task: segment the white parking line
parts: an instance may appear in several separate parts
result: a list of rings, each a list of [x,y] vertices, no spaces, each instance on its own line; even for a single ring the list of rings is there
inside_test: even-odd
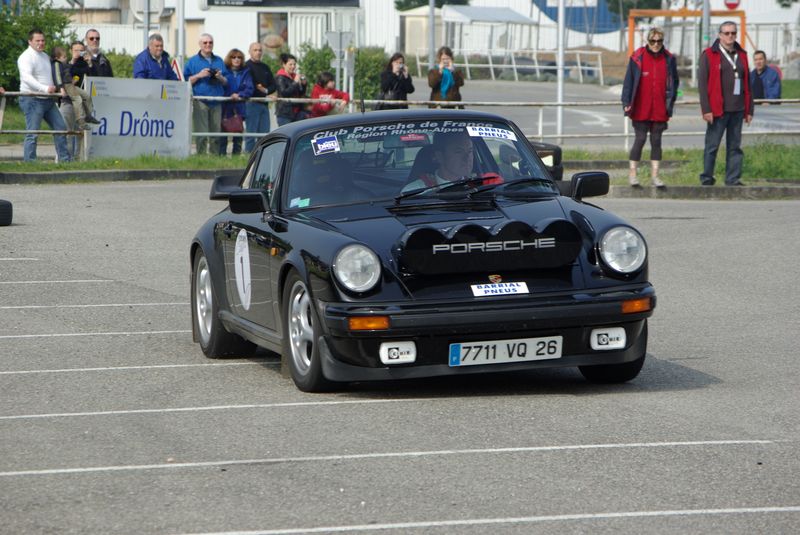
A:
[[[647,511],[607,512],[579,514],[547,515],[521,517],[487,518],[378,524],[334,526],[306,528],[271,529],[248,531],[213,532],[189,534],[185,535],[291,535],[303,533],[333,533],[387,530],[400,530],[443,527],[512,524],[522,524],[548,522],[641,518],[722,515],[762,514],[771,513],[800,513],[800,506],[776,506],[774,507],[752,507]]]
[[[357,400],[318,401],[308,402],[290,402],[255,404],[186,407],[158,409],[141,409],[106,411],[37,414],[0,416],[0,420],[16,420],[52,418],[99,416],[141,414],[209,411],[250,409],[259,408],[280,408],[297,407],[369,404],[432,401],[442,401],[444,398],[409,398],[407,399],[379,399]]]
[[[76,283],[103,283],[116,282],[112,280],[90,279],[83,279],[81,280],[45,280],[23,281],[0,281],[0,284],[6,285],[23,284],[53,284]]]
[[[42,338],[72,337],[95,336],[124,336],[139,335],[162,334],[180,334],[191,333],[191,330],[166,330],[164,331],[151,331],[107,332],[83,333],[66,333],[44,334],[14,335],[0,335],[0,339],[19,339]]]
[[[339,461],[396,458],[413,458],[437,456],[476,454],[494,454],[552,452],[583,450],[679,447],[716,446],[760,445],[774,444],[769,440],[724,440],[716,441],[666,442],[613,444],[597,444],[500,448],[445,450],[376,453],[274,458],[201,462],[169,463],[142,465],[126,465],[74,468],[32,470],[0,472],[0,477],[7,477],[76,474],[107,472],[213,467],[240,465]]]
[[[4,258],[0,258],[0,261],[39,261],[39,259],[38,258],[18,257],[2,257]]]
[[[251,365],[280,365],[279,361],[257,361],[255,362],[236,362],[214,363],[192,364],[143,365],[137,366],[96,367],[84,368],[53,369],[35,370],[0,371],[0,375],[50,374],[65,373],[87,372],[110,371],[141,370],[200,367],[242,366]]]
[[[32,305],[10,306],[0,306],[0,310],[40,309],[90,308],[117,307],[146,307],[169,306],[188,306],[189,302],[164,302],[162,303],[121,303],[99,304],[67,305]]]

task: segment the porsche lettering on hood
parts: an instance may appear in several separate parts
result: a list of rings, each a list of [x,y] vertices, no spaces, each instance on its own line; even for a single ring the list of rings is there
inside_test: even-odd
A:
[[[551,219],[539,221],[534,227],[522,221],[507,221],[489,228],[472,223],[461,224],[446,230],[441,230],[427,226],[410,230],[401,238],[399,246],[399,261],[403,269],[408,272],[423,274],[463,273],[523,269],[549,269],[572,263],[580,251],[582,242],[581,235],[574,224],[564,219]]]
[[[476,252],[487,252],[520,251],[529,248],[551,248],[556,247],[555,238],[541,238],[527,242],[522,240],[482,242],[447,244],[434,244],[432,247],[433,254],[442,253],[462,254]]]

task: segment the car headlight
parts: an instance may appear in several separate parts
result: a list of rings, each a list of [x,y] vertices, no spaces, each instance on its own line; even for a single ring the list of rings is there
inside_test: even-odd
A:
[[[614,227],[605,233],[599,243],[599,249],[602,260],[609,267],[615,271],[624,274],[628,274],[636,271],[641,268],[647,257],[646,245],[642,236],[636,231],[629,227]]]
[[[381,274],[381,266],[378,256],[371,250],[365,246],[358,244],[354,244],[343,247],[336,255],[333,265],[333,272],[337,279],[349,290],[355,292],[363,292],[372,289],[379,281]]]

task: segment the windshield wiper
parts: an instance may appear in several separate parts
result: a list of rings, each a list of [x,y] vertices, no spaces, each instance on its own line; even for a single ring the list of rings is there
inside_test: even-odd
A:
[[[482,179],[482,177],[475,176],[471,177],[463,178],[456,181],[443,183],[444,184],[436,184],[408,191],[395,196],[395,202],[398,203],[403,199],[418,195],[432,190],[445,191],[448,189],[472,183]]]
[[[540,183],[552,184],[551,180],[545,178],[535,177],[520,177],[500,183],[484,185],[477,188],[469,193],[472,195],[483,193],[497,189],[503,190],[510,186],[531,182]]]

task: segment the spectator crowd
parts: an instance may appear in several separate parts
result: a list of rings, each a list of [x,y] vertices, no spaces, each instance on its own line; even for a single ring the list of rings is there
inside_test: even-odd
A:
[[[181,76],[192,88],[192,130],[213,135],[196,137],[197,154],[227,155],[230,136],[233,155],[253,151],[257,137],[270,131],[269,101],[276,101],[275,115],[278,126],[309,118],[341,113],[351,98],[347,93],[336,89],[336,80],[330,72],[320,72],[311,88],[312,105],[284,99],[308,99],[309,83],[292,54],[280,54],[280,68],[275,74],[263,60],[264,46],[256,41],[249,46],[247,60],[243,51],[234,47],[224,57],[214,54],[214,38],[206,32],[200,36],[198,53],[187,59]],[[758,49],[753,55],[754,69],[750,70],[746,51],[736,42],[737,26],[728,20],[720,26],[718,39],[701,54],[698,76],[702,118],[707,124],[701,185],[714,185],[714,164],[723,133],[726,137],[726,185],[741,185],[741,122],[751,123],[754,99],[781,99],[781,74],[767,63],[766,53]],[[28,48],[19,56],[20,92],[58,94],[61,99],[20,95],[19,102],[29,132],[39,130],[43,120],[55,131],[90,129],[99,122],[94,116],[91,96],[81,89],[84,77],[114,77],[112,65],[100,48],[100,32],[91,28],[82,41],[72,42],[69,50],[55,46],[49,55],[45,52],[46,36],[36,28],[28,33]],[[630,186],[641,187],[636,172],[646,138],[650,137],[651,182],[655,187],[666,187],[658,175],[661,156],[661,136],[671,118],[679,84],[675,58],[665,46],[663,29],[653,28],[647,33],[647,43],[631,55],[622,91],[623,112],[633,121],[635,139],[630,155]],[[436,54],[437,63],[427,74],[431,100],[440,107],[460,107],[464,75],[455,67],[453,50],[443,45]],[[415,89],[403,55],[395,52],[381,73],[378,100],[394,102],[380,103],[375,109],[399,109]],[[182,79],[174,70],[162,36],[154,32],[149,38],[147,47],[134,58],[133,78],[174,81]],[[76,157],[77,137],[53,134],[58,160],[66,163]],[[24,160],[36,160],[37,134],[28,132],[23,141]]]
[[[282,67],[275,75],[263,60],[263,45],[257,42],[250,44],[247,59],[244,52],[234,47],[223,58],[215,54],[213,36],[202,33],[197,54],[188,58],[181,74],[192,87],[192,128],[194,132],[217,134],[231,133],[231,154],[252,151],[258,137],[270,131],[269,102],[281,97],[308,98],[308,83],[297,67],[297,59],[288,53],[281,56]],[[39,131],[43,120],[54,130],[62,132],[88,129],[99,122],[94,116],[91,96],[81,88],[85,76],[100,77],[114,77],[112,65],[100,48],[100,33],[94,29],[87,31],[83,41],[72,42],[69,51],[59,46],[53,47],[50,56],[46,52],[46,38],[42,30],[34,29],[28,34],[28,48],[18,57],[21,93],[57,93],[61,98],[30,96],[19,96],[19,104],[26,121],[26,131]],[[321,72],[312,89],[311,97],[320,101],[314,104],[276,103],[276,118],[279,125],[308,118],[342,112],[351,98],[347,93],[337,90],[334,77],[330,72]],[[181,79],[164,47],[164,38],[155,32],[149,37],[147,47],[134,58],[133,77],[139,79],[177,81]],[[229,142],[228,135],[210,135],[196,138],[196,153],[227,155]],[[69,162],[77,157],[78,137],[57,133],[54,137],[58,162]],[[25,161],[36,161],[37,133],[27,133],[22,144]]]

